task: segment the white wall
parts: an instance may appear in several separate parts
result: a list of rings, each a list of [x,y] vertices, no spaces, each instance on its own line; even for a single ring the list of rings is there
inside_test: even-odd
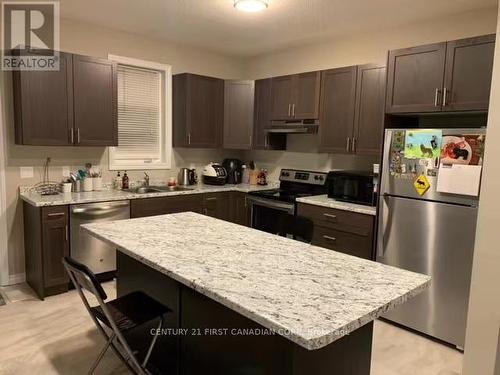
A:
[[[499,201],[500,183],[500,165],[498,156],[500,137],[500,44],[496,44],[495,57],[488,123],[487,138],[481,192],[478,224],[477,228],[473,270],[465,348],[463,375],[500,375],[499,343],[500,323],[500,243],[499,239],[500,219],[500,205]],[[500,32],[500,23],[497,29],[497,39]]]

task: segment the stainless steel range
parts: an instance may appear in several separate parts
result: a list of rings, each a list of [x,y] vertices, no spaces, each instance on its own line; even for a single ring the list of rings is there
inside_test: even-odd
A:
[[[251,192],[248,197],[251,207],[251,227],[271,233],[292,238],[306,242],[311,242],[312,236],[312,223],[307,220],[296,216],[296,198],[308,196],[326,194],[326,173],[320,172],[286,169],[282,169],[280,173],[280,187],[277,189]]]

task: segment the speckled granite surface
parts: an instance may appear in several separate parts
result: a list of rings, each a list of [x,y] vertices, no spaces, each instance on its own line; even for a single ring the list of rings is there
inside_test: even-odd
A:
[[[343,254],[194,213],[181,213],[113,222],[97,223],[84,226],[91,234],[111,244],[126,254],[253,320],[267,328],[274,329],[292,341],[310,350],[318,349],[331,343],[372,320],[427,288],[430,281],[429,277]]]
[[[316,196],[297,198],[297,202],[320,206],[325,207],[349,211],[376,216],[376,207],[372,207],[358,204],[351,203],[339,201],[327,197],[327,195],[320,195]]]
[[[87,203],[121,200],[149,198],[154,197],[183,195],[231,191],[236,191],[246,193],[259,190],[266,190],[275,188],[279,185],[275,183],[271,183],[266,186],[249,185],[245,184],[216,186],[212,185],[206,185],[200,184],[189,187],[192,190],[180,191],[160,192],[141,194],[118,190],[108,190],[88,192],[60,194],[52,196],[43,196],[37,193],[21,190],[20,195],[21,199],[37,207]]]

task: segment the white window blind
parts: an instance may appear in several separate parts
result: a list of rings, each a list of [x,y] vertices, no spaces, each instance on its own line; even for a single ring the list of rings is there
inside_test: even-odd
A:
[[[161,72],[143,69],[118,64],[118,137],[119,145],[115,150],[115,160],[151,160],[151,162],[161,159],[160,147],[161,143]]]
[[[118,62],[117,74],[118,106],[118,147],[111,147],[109,153],[110,169],[169,169],[171,158],[171,67],[167,65],[123,57],[110,55],[111,59]]]

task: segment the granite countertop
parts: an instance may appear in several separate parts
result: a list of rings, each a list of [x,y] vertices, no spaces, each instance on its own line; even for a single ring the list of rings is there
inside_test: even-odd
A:
[[[327,195],[317,195],[319,196],[314,196],[299,198],[298,197],[297,202],[314,205],[336,209],[337,209],[375,216],[376,214],[376,207],[368,206],[346,202],[340,201],[327,197]]]
[[[309,350],[319,349],[348,334],[427,288],[430,283],[430,277],[340,253],[191,212],[85,225],[83,229],[128,255],[269,329],[273,329],[290,340]]]
[[[189,190],[179,191],[171,191],[142,194],[119,190],[109,190],[74,193],[61,193],[57,195],[49,196],[43,196],[38,193],[20,190],[20,195],[21,199],[37,207],[100,202],[122,200],[149,198],[156,197],[184,195],[233,191],[247,193],[252,191],[273,189],[279,186],[275,183],[271,183],[266,186],[262,186],[245,184],[216,186],[218,185],[207,185],[201,184],[189,186]]]

